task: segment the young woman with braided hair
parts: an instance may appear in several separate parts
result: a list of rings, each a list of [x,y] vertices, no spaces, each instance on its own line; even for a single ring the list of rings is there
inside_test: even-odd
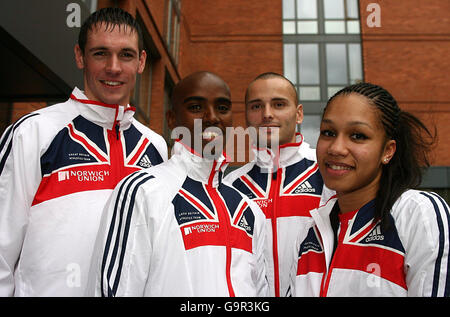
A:
[[[436,194],[412,189],[420,184],[424,168],[430,166],[429,153],[436,136],[419,119],[400,109],[391,94],[381,87],[368,83],[360,83],[342,89],[329,100],[323,114],[317,146],[317,158],[321,174],[327,187],[336,191],[336,195],[324,205],[311,211],[312,221],[310,230],[298,239],[297,267],[293,268],[292,275],[291,293],[296,296],[450,296],[449,255],[449,238],[450,222],[449,207],[443,199]]]

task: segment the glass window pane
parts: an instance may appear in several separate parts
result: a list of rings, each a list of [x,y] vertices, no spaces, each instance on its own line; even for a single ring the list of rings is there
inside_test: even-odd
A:
[[[178,58],[178,54],[179,34],[179,20],[178,16],[174,16],[173,19],[173,25],[172,30],[173,32],[171,38],[171,53],[175,60],[175,63],[177,63]]]
[[[344,19],[344,5],[343,0],[324,0],[324,11],[325,19]]]
[[[283,18],[286,19],[295,19],[295,0],[283,0]]]
[[[329,86],[328,89],[327,94],[328,92],[328,98],[330,98],[336,93],[343,88],[345,87],[343,86]]]
[[[361,44],[349,44],[348,51],[349,49],[349,61],[350,79],[350,83],[353,84],[359,82],[363,80],[362,75],[362,61],[361,48]]]
[[[297,84],[297,73],[296,52],[296,44],[284,44],[284,73],[285,77],[289,79],[293,84]]]
[[[300,44],[298,48],[299,60],[300,65],[299,66],[299,80],[300,84],[319,84],[319,61],[318,44]]]
[[[345,34],[345,22],[343,21],[325,21],[325,33],[330,34]]]
[[[318,29],[317,22],[315,21],[301,21],[297,23],[297,32],[301,34],[316,34],[318,33]]]
[[[147,118],[149,118],[150,113],[151,91],[151,79],[152,74],[151,63],[148,59],[147,63],[142,74],[140,76],[139,85],[137,90],[139,91],[139,106]]]
[[[348,80],[347,77],[347,59],[346,44],[326,44],[326,52],[327,74],[328,84],[342,84],[346,85]]]
[[[320,132],[321,115],[304,115],[304,118],[302,124],[300,125],[300,129],[305,141],[313,148],[316,148],[317,142]]]
[[[355,20],[357,21],[347,21],[347,33],[350,34],[359,34],[360,32],[360,28],[359,21]]]
[[[176,0],[170,0],[168,4],[168,16],[167,20],[168,24],[167,37],[167,43],[169,51],[174,59],[177,64],[178,56],[179,32],[179,21],[180,17],[179,12],[180,6],[180,2]]]
[[[347,2],[347,16],[348,18],[357,19],[359,18],[358,5],[358,4],[357,0],[346,0]]]
[[[299,98],[300,102],[303,100],[320,100],[321,96],[320,95],[320,87],[303,87],[303,86],[299,88]]]
[[[295,34],[296,30],[295,29],[295,22],[291,21],[285,21],[287,22],[283,22],[283,34]]]
[[[297,18],[300,19],[317,19],[317,7],[316,0],[297,0]]]

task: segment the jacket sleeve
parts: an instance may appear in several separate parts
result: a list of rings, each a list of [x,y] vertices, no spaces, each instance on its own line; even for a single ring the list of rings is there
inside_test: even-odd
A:
[[[311,217],[308,222],[303,223],[301,227],[297,232],[297,236],[294,244],[291,248],[289,256],[291,265],[289,272],[289,285],[286,294],[282,294],[283,296],[290,297],[295,297],[304,296],[304,294],[299,295],[296,291],[298,264],[300,257],[299,252],[300,254],[300,249],[307,236],[310,231],[314,226],[314,222]],[[311,292],[308,296],[315,296],[315,294]]]
[[[101,224],[96,241],[89,274],[87,290],[85,295],[90,296],[114,297],[125,296],[144,296],[147,278],[149,271],[152,249],[150,228],[148,224],[148,211],[149,205],[141,186],[155,177],[145,172],[135,172],[122,180],[116,187],[103,212]]]
[[[402,200],[397,208],[402,208],[402,225],[398,228],[405,250],[405,261],[406,281],[408,289],[408,296],[418,296],[433,297],[450,296],[450,278],[448,270],[449,262],[449,226],[450,222],[449,207],[441,197],[434,193],[411,191],[414,195],[409,196]]]
[[[255,282],[256,288],[256,297],[265,297],[269,296],[269,288],[267,276],[267,266],[268,264],[265,258],[264,250],[266,242],[266,236],[265,217],[261,209],[256,203],[249,199],[245,198],[252,210],[255,215],[255,226],[254,241],[255,241],[253,249],[256,257],[256,265],[253,274],[253,278]]]
[[[23,117],[14,124],[8,127],[0,140],[0,296],[13,296],[15,287],[14,284],[14,271],[20,255],[28,222],[28,213],[41,178],[40,165],[39,141],[38,131],[34,131],[29,123],[36,114],[30,114]]]

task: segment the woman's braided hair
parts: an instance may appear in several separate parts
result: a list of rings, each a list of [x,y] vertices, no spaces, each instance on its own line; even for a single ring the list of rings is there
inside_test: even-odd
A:
[[[377,108],[386,134],[386,141],[392,139],[396,141],[396,152],[387,165],[383,165],[383,169],[379,187],[375,201],[375,218],[382,220],[382,224],[386,229],[389,224],[389,218],[388,216],[393,205],[403,192],[411,188],[415,188],[421,184],[423,172],[430,166],[430,160],[429,156],[432,145],[436,142],[436,129],[431,133],[429,129],[416,117],[409,113],[401,110],[393,96],[386,90],[380,86],[369,83],[359,83],[343,88],[328,100],[327,107],[336,96],[355,93],[366,97],[370,103]]]

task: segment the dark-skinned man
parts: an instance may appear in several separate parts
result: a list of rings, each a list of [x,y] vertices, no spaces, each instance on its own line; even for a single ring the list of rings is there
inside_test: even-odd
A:
[[[96,248],[100,257],[93,263],[91,284],[94,295],[117,296],[265,296],[268,292],[263,251],[265,240],[264,215],[256,204],[236,190],[222,183],[222,172],[226,165],[225,158],[218,146],[210,153],[204,153],[209,143],[224,140],[226,128],[232,125],[230,91],[227,84],[218,76],[209,72],[196,72],[182,79],[174,88],[172,99],[172,108],[167,115],[169,127],[179,135],[183,134],[183,139],[175,141],[170,160],[143,173],[138,172],[125,179],[117,186],[110,204],[104,215],[104,228],[100,231]]]

